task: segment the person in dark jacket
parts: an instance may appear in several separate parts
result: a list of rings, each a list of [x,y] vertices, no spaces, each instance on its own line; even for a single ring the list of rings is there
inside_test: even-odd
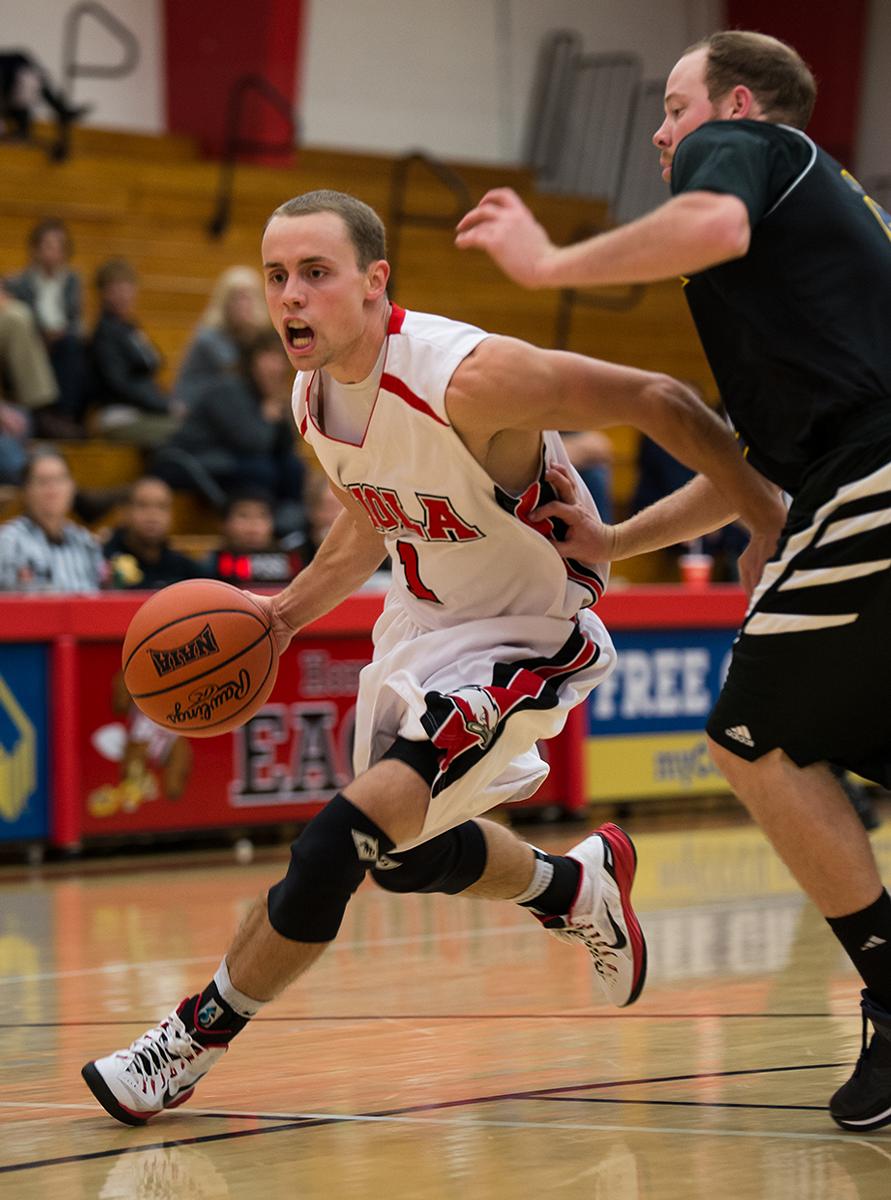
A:
[[[289,409],[293,373],[276,333],[270,330],[259,335],[244,351],[240,369],[231,375],[209,383],[198,392],[179,429],[158,452],[152,470],[176,488],[186,488],[206,497],[216,508],[224,511],[229,494],[248,488],[263,488],[273,497],[276,533],[281,536],[302,528],[303,465],[295,453],[295,430]]]
[[[124,589],[150,589],[163,587],[178,581],[200,577],[203,572],[194,560],[172,549],[169,542],[173,511],[171,489],[162,479],[144,475],[131,485],[123,524],[114,530],[104,547],[104,555],[109,564],[108,587]]]
[[[178,423],[171,411],[168,397],[159,385],[156,378],[162,364],[160,353],[139,325],[136,315],[138,277],[132,266],[123,259],[109,259],[98,268],[95,281],[99,295],[101,312],[93,333],[91,349],[97,402],[99,406],[97,428],[101,436],[118,441],[128,441],[147,449],[157,447],[170,436]]]

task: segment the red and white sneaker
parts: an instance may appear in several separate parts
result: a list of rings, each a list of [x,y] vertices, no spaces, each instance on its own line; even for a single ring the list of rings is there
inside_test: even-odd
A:
[[[80,1072],[92,1093],[109,1114],[124,1124],[139,1126],[166,1109],[178,1107],[190,1098],[197,1083],[226,1051],[227,1046],[204,1047],[192,1037],[180,1017],[188,998],[173,1013],[133,1042],[128,1049],[118,1051],[104,1058],[87,1063]]]
[[[608,822],[568,852],[567,856],[579,862],[582,868],[578,893],[566,916],[545,916],[538,919],[555,937],[568,942],[581,942],[592,956],[597,978],[606,997],[613,1004],[620,1007],[631,1005],[639,996],[646,980],[647,951],[643,931],[631,905],[630,894],[636,870],[637,857],[633,842],[619,826]]]

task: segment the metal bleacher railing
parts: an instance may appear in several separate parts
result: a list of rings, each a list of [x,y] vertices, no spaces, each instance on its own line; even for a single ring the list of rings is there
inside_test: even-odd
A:
[[[224,151],[221,161],[217,196],[214,211],[206,226],[209,236],[214,239],[222,238],[230,224],[236,165],[240,154],[290,154],[298,144],[298,130],[296,117],[291,105],[284,95],[262,76],[255,74],[246,74],[237,79],[230,90],[227,102],[225,122]],[[262,140],[245,136],[241,130],[247,98],[252,94],[276,110],[285,120],[288,133],[286,139]]]
[[[140,56],[139,42],[129,27],[125,24],[104,5],[93,0],[84,0],[71,8],[66,15],[63,30],[62,75],[64,92],[69,104],[72,103],[74,86],[76,78],[110,79],[123,77],[131,73],[138,64]],[[92,18],[117,40],[122,50],[122,57],[118,63],[94,63],[81,61],[78,56],[78,46],[84,19]],[[66,157],[69,149],[70,127],[66,124],[60,130],[60,157]]]
[[[541,191],[592,198],[608,205],[609,225],[628,222],[664,200],[664,189],[650,137],[661,122],[663,83],[643,80],[640,60],[633,54],[583,54],[579,34],[561,29],[550,34],[542,43],[533,90],[527,139],[527,164],[534,170]],[[621,290],[589,291],[569,288],[559,294],[554,343],[561,348],[568,344],[574,310],[580,306],[625,310],[638,305],[646,289],[640,285]],[[575,230],[575,241],[601,232],[603,227],[588,222]]]
[[[414,151],[395,161],[391,174],[388,218],[390,277],[390,293],[396,294],[396,278],[400,260],[403,230],[409,226],[431,228],[453,229],[456,223],[472,206],[469,188],[463,179],[454,170],[422,151]],[[410,174],[416,170],[421,170],[433,176],[443,187],[444,193],[451,196],[455,206],[447,213],[410,208],[407,198],[410,184]]]

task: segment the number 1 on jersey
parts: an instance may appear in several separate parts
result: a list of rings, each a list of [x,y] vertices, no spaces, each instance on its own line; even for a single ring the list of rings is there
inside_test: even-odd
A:
[[[418,551],[414,545],[400,539],[396,543],[399,558],[405,577],[407,588],[416,598],[438,604],[443,603],[435,593],[425,585],[420,576]]]

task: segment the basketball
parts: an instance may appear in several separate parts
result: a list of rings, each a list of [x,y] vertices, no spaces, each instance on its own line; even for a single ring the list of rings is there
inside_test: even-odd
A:
[[[142,605],[129,625],[122,652],[124,683],[137,708],[163,728],[193,737],[209,737],[224,733],[244,723],[267,699],[275,682],[278,666],[278,653],[265,612],[248,594],[229,584],[206,579],[179,582],[157,592]]]

